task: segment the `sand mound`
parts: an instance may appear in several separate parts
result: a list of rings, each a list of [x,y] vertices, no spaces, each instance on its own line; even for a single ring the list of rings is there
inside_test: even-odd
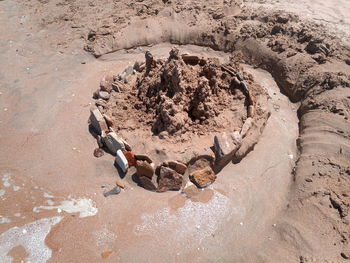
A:
[[[256,106],[258,111],[262,111],[259,105],[254,105],[254,97],[261,95],[266,96],[265,92],[255,84],[251,75],[243,72],[236,63],[232,62],[222,66],[218,59],[210,58],[205,59],[189,55],[180,55],[177,49],[173,48],[168,59],[154,59],[151,53],[145,52],[145,62],[136,62],[133,71],[129,68],[117,76],[104,78],[101,82],[101,90],[95,93],[97,100],[96,104],[102,113],[110,117],[113,129],[118,131],[140,129],[148,130],[162,138],[171,137],[174,141],[179,139],[185,141],[191,138],[191,134],[205,134],[224,131],[240,131],[246,119],[253,116]]]

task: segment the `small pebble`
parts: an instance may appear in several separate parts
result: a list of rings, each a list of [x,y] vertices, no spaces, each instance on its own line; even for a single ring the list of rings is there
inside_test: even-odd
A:
[[[121,192],[121,188],[118,186],[117,186],[112,189],[108,191],[103,193],[104,196],[107,197],[110,195],[116,195],[120,193]]]

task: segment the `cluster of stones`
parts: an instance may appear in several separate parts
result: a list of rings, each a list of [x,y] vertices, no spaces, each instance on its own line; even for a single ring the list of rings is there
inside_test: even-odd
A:
[[[123,173],[126,173],[131,166],[136,167],[136,180],[141,186],[148,190],[162,192],[172,190],[180,190],[183,184],[183,177],[187,169],[187,164],[177,161],[168,161],[163,163],[156,167],[155,163],[147,156],[134,154],[129,144],[120,136],[115,132],[106,119],[97,108],[91,109],[90,122],[93,129],[98,133],[97,140],[100,148],[95,149],[95,153],[101,151],[102,146],[103,147],[107,148],[110,153],[116,156],[115,161],[118,166]],[[203,169],[196,170],[189,175],[190,180],[198,187],[205,187],[212,183],[217,178],[211,166],[208,166]],[[94,154],[97,157],[102,156]]]
[[[179,190],[183,187],[188,186],[189,180],[199,188],[208,186],[216,180],[216,175],[214,171],[218,171],[232,160],[235,154],[240,147],[243,139],[247,134],[254,122],[253,118],[255,113],[255,100],[240,74],[222,65],[222,69],[233,76],[233,81],[243,89],[248,97],[249,102],[247,115],[248,117],[244,123],[240,131],[228,132],[223,132],[215,136],[213,146],[215,157],[212,161],[208,162],[195,170],[191,169],[189,174],[188,169],[191,163],[184,163],[177,161],[170,161],[164,162],[157,166],[148,156],[134,154],[129,144],[113,130],[113,120],[108,116],[101,113],[100,106],[101,100],[108,100],[111,90],[121,91],[118,88],[121,82],[127,83],[128,76],[140,70],[139,67],[149,67],[153,59],[151,55],[147,51],[146,56],[146,65],[135,64],[134,67],[129,67],[120,74],[117,78],[109,79],[106,77],[102,78],[99,91],[95,92],[94,96],[99,99],[96,104],[97,107],[91,108],[90,123],[92,127],[97,134],[97,140],[99,148],[95,149],[94,154],[97,157],[103,156],[104,151],[100,148],[105,148],[112,154],[116,156],[115,161],[117,165],[123,173],[127,172],[130,166],[134,166],[136,170],[135,178],[139,185],[148,190],[160,192],[171,190]],[[200,60],[195,56],[184,55],[183,60]],[[211,156],[210,152],[203,156]]]

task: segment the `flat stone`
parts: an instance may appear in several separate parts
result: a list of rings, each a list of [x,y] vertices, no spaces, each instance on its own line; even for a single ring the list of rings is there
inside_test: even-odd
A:
[[[149,178],[145,176],[140,176],[138,177],[139,183],[140,185],[147,190],[154,191],[156,191],[158,187],[157,186],[156,179],[152,180]]]
[[[232,159],[235,153],[239,148],[241,144],[241,136],[239,132],[236,131],[232,133],[228,133],[224,132],[214,137],[214,151],[216,159],[216,164],[219,164],[220,166],[225,165]]]
[[[142,155],[139,154],[135,155],[136,160],[147,161],[148,163],[152,163],[152,162],[151,158],[146,155]]]
[[[126,151],[126,148],[123,139],[120,137],[114,132],[110,132],[104,138],[104,143],[109,150],[112,154],[116,154],[118,150],[125,151]]]
[[[108,130],[108,127],[104,118],[100,111],[96,108],[92,109],[91,108],[90,117],[90,122],[95,131],[100,135],[104,132]]]
[[[243,125],[241,130],[240,133],[241,137],[244,138],[248,132],[251,127],[252,127],[253,123],[253,119],[251,118],[247,118]]]
[[[129,166],[128,167],[128,162],[126,158],[121,150],[118,150],[116,154],[116,158],[115,160],[117,164],[121,169],[124,173],[126,173]]]
[[[216,179],[217,178],[210,166],[207,166],[207,167],[201,170],[198,170],[193,172],[189,175],[189,179],[198,187],[202,188],[207,186],[214,182]]]
[[[169,161],[167,162],[167,166],[168,166],[172,169],[178,173],[182,175],[184,174],[187,168],[188,167],[184,164],[180,162],[176,161]]]
[[[101,91],[98,93],[99,97],[100,98],[106,100],[108,100],[110,98],[110,94],[108,92],[104,91]]]
[[[152,165],[146,161],[136,161],[136,171],[137,175],[141,177],[142,176],[148,177],[148,178],[152,179],[154,173],[154,169]]]
[[[160,174],[158,178],[158,191],[164,192],[162,191],[176,190],[180,190],[182,185],[182,175],[181,175],[172,169],[167,167],[161,166],[160,169]]]

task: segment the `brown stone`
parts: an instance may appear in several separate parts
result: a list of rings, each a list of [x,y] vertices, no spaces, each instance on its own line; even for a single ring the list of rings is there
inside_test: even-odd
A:
[[[116,183],[116,185],[122,188],[123,189],[125,189],[125,185],[123,181],[119,180],[117,180]]]
[[[187,168],[188,167],[184,164],[180,162],[176,161],[169,161],[167,162],[167,166],[168,166],[172,169],[178,173],[182,175],[184,174]]]
[[[207,166],[206,168],[192,172],[189,176],[190,180],[198,187],[200,187],[202,188],[207,186],[214,182],[216,180],[216,176],[210,166]]]
[[[141,177],[142,176],[148,177],[148,178],[152,179],[154,173],[154,169],[151,164],[146,161],[136,161],[136,171],[137,175]]]
[[[135,156],[136,160],[145,161],[149,162],[147,163],[152,163],[152,162],[151,158],[146,155],[135,154]]]
[[[139,183],[140,185],[147,190],[154,191],[156,191],[158,187],[157,186],[156,180],[155,178],[152,180],[149,178],[145,176],[140,176],[138,177]]]
[[[98,158],[104,155],[104,151],[102,149],[98,148],[97,147],[94,151],[94,156]]]
[[[160,169],[160,174],[158,180],[158,182],[159,186],[158,191],[181,190],[180,189],[182,185],[182,175],[181,175],[172,169],[167,167],[161,166]]]

